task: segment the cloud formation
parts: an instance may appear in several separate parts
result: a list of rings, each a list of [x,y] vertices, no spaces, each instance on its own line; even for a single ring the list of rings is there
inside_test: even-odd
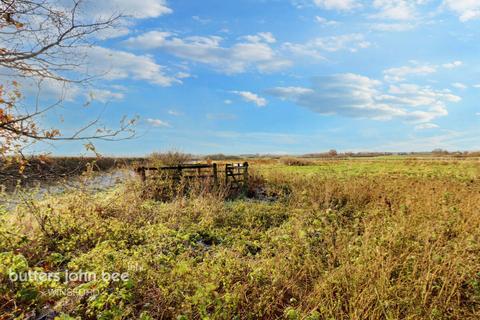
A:
[[[463,66],[463,62],[458,60],[450,62],[439,65],[421,64],[416,61],[411,61],[410,65],[392,68],[384,70],[384,80],[391,82],[400,82],[405,81],[408,77],[413,76],[423,76],[436,73],[440,68],[449,69],[454,69]]]
[[[294,54],[312,57],[318,59],[324,59],[324,53],[329,52],[345,51],[355,52],[361,49],[367,48],[371,45],[362,34],[346,34],[344,35],[324,37],[319,37],[306,42],[307,43],[293,43],[287,42],[282,45],[284,49]]]
[[[121,14],[125,16],[130,16],[137,19],[153,18],[172,13],[172,9],[168,7],[166,0],[144,0],[140,1],[122,0],[96,1],[88,0],[85,5],[86,7],[86,13],[92,15],[97,18],[103,18],[108,17],[115,13]]]
[[[421,86],[410,84],[387,85],[378,80],[373,79],[357,74],[347,73],[312,78],[312,86],[308,88],[298,87],[278,87],[270,89],[266,92],[272,95],[282,99],[291,101],[298,105],[305,107],[317,113],[325,115],[339,115],[347,117],[381,120],[401,119],[408,122],[423,123],[429,122],[434,119],[448,114],[446,104],[452,102],[458,102],[462,99],[447,90],[437,90],[427,86]]]
[[[247,102],[251,102],[255,104],[260,107],[263,107],[267,105],[267,100],[264,98],[254,93],[247,91],[230,91],[233,93],[241,97],[242,97],[243,100]]]
[[[444,6],[458,15],[460,21],[465,22],[475,19],[480,18],[480,2],[476,0],[444,0],[443,3]]]
[[[163,51],[182,59],[211,66],[216,70],[228,74],[234,74],[243,73],[252,69],[262,72],[271,72],[283,69],[293,64],[288,60],[281,57],[271,46],[276,40],[272,34],[267,32],[259,33],[255,35],[248,35],[240,38],[240,41],[230,46],[222,46],[223,38],[218,36],[193,36],[182,38],[168,32],[156,31],[150,31],[139,36],[131,38],[125,41],[126,45],[135,48],[150,50],[154,49]]]
[[[107,80],[133,79],[146,81],[152,84],[167,87],[177,83],[181,83],[180,77],[177,77],[167,74],[167,67],[157,64],[151,56],[143,55],[137,55],[123,51],[94,46],[88,49],[87,55],[88,57],[88,69],[90,73],[97,74],[104,74],[103,78]]]
[[[384,71],[384,77],[386,81],[398,82],[403,81],[409,76],[414,75],[426,75],[431,74],[437,72],[437,67],[429,65],[414,65],[410,66],[405,66],[393,68],[388,69]]]
[[[150,124],[155,127],[171,127],[171,125],[167,122],[160,119],[148,118],[147,121]]]
[[[439,128],[440,127],[436,124],[432,123],[422,123],[415,126],[415,130],[423,130]]]
[[[330,10],[334,10],[347,11],[351,10],[360,6],[360,2],[359,2],[355,0],[313,0],[314,4],[318,6],[319,7]]]
[[[401,20],[405,21],[414,19],[416,16],[416,5],[422,1],[390,0],[373,0],[373,7],[379,11],[371,17],[380,19],[393,20]]]

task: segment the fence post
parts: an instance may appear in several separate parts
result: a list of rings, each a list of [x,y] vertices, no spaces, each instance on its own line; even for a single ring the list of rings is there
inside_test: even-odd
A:
[[[248,162],[244,162],[243,165],[244,169],[243,173],[243,177],[244,183],[243,181],[244,189],[247,190],[248,188],[248,182],[249,178],[248,167],[249,166]]]
[[[230,167],[229,164],[225,164],[225,185],[228,186],[228,182],[229,168]]]
[[[217,164],[215,163],[213,163],[213,172],[214,184],[217,185],[218,183],[217,167]]]
[[[146,181],[146,171],[144,167],[141,167],[137,168],[137,173],[139,173],[141,177],[141,181],[144,182]]]

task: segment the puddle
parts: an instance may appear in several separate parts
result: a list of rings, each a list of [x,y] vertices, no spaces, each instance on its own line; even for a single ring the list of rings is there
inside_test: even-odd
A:
[[[21,194],[33,194],[35,199],[40,199],[47,195],[61,194],[73,190],[81,190],[89,192],[99,192],[107,190],[136,177],[136,173],[134,171],[125,169],[118,169],[108,172],[97,172],[92,175],[87,177],[83,176],[77,176],[68,180],[64,178],[54,182],[38,182],[33,186],[22,187],[19,189],[14,189],[10,191],[6,191],[0,194],[0,205],[8,209],[12,209],[21,202]]]

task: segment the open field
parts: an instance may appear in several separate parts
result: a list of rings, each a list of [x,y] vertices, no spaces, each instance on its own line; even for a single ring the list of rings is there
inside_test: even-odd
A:
[[[480,176],[480,159],[476,158],[453,159],[445,158],[437,159],[428,157],[422,158],[396,157],[381,157],[377,158],[353,158],[341,160],[321,160],[307,161],[305,165],[300,165],[286,166],[280,161],[262,166],[262,171],[275,173],[280,171],[286,173],[294,173],[304,175],[312,175],[328,177],[344,178],[358,176],[369,176],[412,177],[438,178],[445,177],[453,178],[461,180],[468,180]]]
[[[441,159],[372,158],[368,159],[330,160],[309,159],[297,166],[286,165],[283,159],[257,159],[250,162],[252,174],[247,195],[225,201],[223,190],[175,197],[167,202],[154,201],[137,179],[105,191],[95,193],[77,190],[38,199],[33,196],[13,210],[0,209],[0,314],[6,319],[36,317],[43,312],[64,319],[389,319],[478,319],[480,314],[480,162],[476,159]],[[30,276],[28,281],[12,281],[11,276],[29,273],[33,275],[58,273],[58,278],[46,279]],[[69,280],[68,273],[91,272],[97,276],[87,281]],[[118,281],[100,277],[114,273],[127,274],[126,278]]]

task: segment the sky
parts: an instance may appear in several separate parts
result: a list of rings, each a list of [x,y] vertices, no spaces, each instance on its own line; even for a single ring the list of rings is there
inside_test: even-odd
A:
[[[104,155],[138,156],[157,151],[175,150],[197,154],[223,153],[228,154],[299,154],[336,149],[340,151],[428,151],[438,148],[453,150],[480,150],[480,1],[472,0],[240,0],[236,1],[214,0],[147,0],[141,1],[114,0],[91,2],[84,13],[102,16],[116,11],[130,15],[113,29],[102,32],[88,53],[87,70],[103,75],[90,87],[73,87],[64,92],[66,99],[63,109],[44,119],[46,125],[59,126],[65,134],[73,130],[104,109],[102,119],[108,126],[115,127],[122,116],[139,116],[136,139],[113,142],[95,142],[98,151]],[[84,154],[83,142],[37,145],[35,151],[47,151],[59,155]],[[46,83],[41,93],[46,96],[58,94],[58,86]]]

